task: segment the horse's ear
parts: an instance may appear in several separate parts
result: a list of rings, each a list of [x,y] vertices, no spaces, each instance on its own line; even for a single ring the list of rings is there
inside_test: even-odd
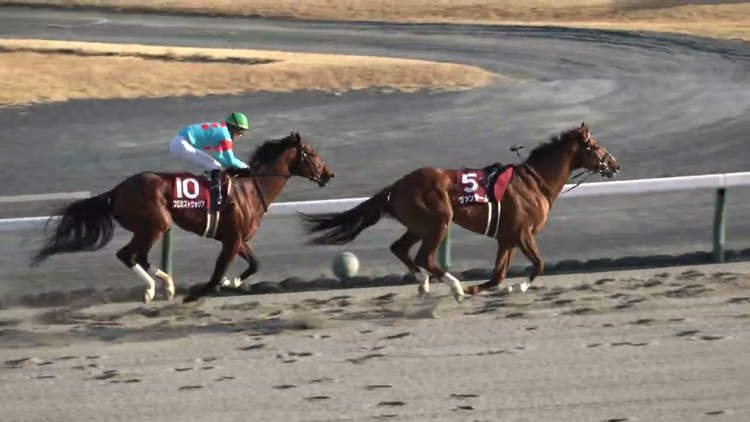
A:
[[[294,131],[296,132],[292,132],[292,136],[294,137],[297,142],[297,143],[301,143],[302,140],[301,137],[298,132]]]
[[[582,122],[581,125],[581,129],[587,128],[586,127],[586,126],[585,122]]]

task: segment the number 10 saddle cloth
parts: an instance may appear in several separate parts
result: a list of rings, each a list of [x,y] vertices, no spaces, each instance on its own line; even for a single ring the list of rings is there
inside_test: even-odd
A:
[[[459,193],[459,201],[460,205],[477,204],[487,204],[488,210],[488,219],[484,234],[492,238],[496,237],[500,224],[500,203],[514,172],[514,165],[503,165],[499,162],[480,169],[470,169],[466,168],[458,170],[456,183]]]
[[[203,236],[214,238],[220,218],[221,209],[211,209],[210,204],[214,203],[211,197],[211,183],[208,178],[188,173],[178,173],[172,175],[173,192],[173,197],[169,199],[169,206],[173,212],[179,210],[197,210],[206,214],[206,224]],[[231,190],[231,178],[224,173],[222,175],[222,198],[229,198]]]

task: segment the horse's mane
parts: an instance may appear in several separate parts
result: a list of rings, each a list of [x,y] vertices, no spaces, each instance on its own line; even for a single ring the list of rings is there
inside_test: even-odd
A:
[[[562,132],[555,136],[551,136],[549,141],[538,146],[531,151],[527,159],[527,161],[542,157],[549,154],[552,150],[557,149],[559,145],[565,141],[569,140],[574,135],[582,128],[578,127],[575,127],[565,132]]]
[[[282,152],[290,148],[296,144],[297,138],[292,134],[284,138],[276,140],[269,140],[258,146],[251,156],[249,161],[249,165],[252,169],[269,163],[276,159]]]

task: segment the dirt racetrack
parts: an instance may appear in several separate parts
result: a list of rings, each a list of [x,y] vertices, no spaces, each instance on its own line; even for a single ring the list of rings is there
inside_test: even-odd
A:
[[[134,303],[104,304],[96,294],[82,295],[68,308],[0,308],[0,421],[266,421],[435,420],[458,421],[750,421],[749,378],[750,263],[731,264],[541,277],[530,292],[509,297],[497,291],[456,304],[442,285],[436,285],[429,299],[416,298],[416,286],[214,298],[192,306],[159,302],[145,307]],[[420,164],[459,166],[484,159],[514,161],[507,147],[514,142],[537,142],[585,117],[628,168],[627,179],[747,170],[748,53],[745,43],[684,37],[545,28],[499,28],[217,19],[103,14],[91,12],[4,11],[0,33],[30,38],[193,45],[406,57],[460,63],[525,77],[523,86],[493,85],[466,92],[398,94],[359,92],[336,96],[310,92],[182,99],[84,101],[3,109],[0,115],[8,141],[3,155],[4,195],[107,189],[127,174],[147,168],[182,168],[166,159],[165,144],[178,126],[195,117],[235,109],[252,110],[256,141],[301,127],[337,166],[337,185],[323,192],[299,182],[289,187],[287,201],[367,195],[397,174]],[[709,244],[713,191],[696,196],[681,193],[560,204],[541,240],[547,260],[702,250]],[[26,253],[35,247],[29,237],[1,235],[3,295],[137,284],[112,255],[125,236],[121,229],[118,240],[97,254],[62,257],[35,271],[26,269]],[[264,261],[263,277],[282,278],[282,271],[318,275],[329,266],[331,251],[303,251],[295,225],[268,220],[256,243]],[[216,244],[181,241],[176,267],[182,283],[202,281]],[[397,229],[385,224],[354,245],[361,260],[382,272],[397,265],[385,246]],[[746,190],[731,190],[728,247],[746,248]],[[489,264],[479,241],[463,241],[456,235],[456,258]],[[30,170],[51,175],[29,183]],[[32,157],[44,167],[33,167],[18,157]],[[21,215],[46,211],[25,205]],[[698,20],[702,28],[720,27]]]
[[[528,293],[508,296],[499,290],[456,305],[444,285],[435,285],[428,299],[417,299],[415,286],[258,296],[211,298],[195,306],[158,302],[146,307],[131,303],[85,306],[92,298],[82,298],[78,307],[39,309],[15,308],[0,311],[0,345],[3,361],[0,372],[3,421],[74,420],[203,421],[207,420],[342,421],[356,420],[453,421],[744,421],[750,419],[750,364],[746,358],[750,337],[746,329],[750,311],[750,263],[606,273],[542,277]]]

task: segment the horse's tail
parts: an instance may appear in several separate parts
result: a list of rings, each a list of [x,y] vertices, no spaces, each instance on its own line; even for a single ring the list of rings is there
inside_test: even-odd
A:
[[[382,216],[390,212],[388,200],[390,193],[391,185],[350,210],[338,213],[316,214],[312,215],[300,214],[307,224],[308,233],[325,232],[312,239],[312,243],[323,245],[342,244],[350,242],[356,238],[364,229],[377,223]]]
[[[31,266],[37,265],[53,254],[98,250],[110,242],[113,236],[114,226],[111,204],[111,198],[112,190],[94,197],[76,201],[64,207],[58,212],[59,218],[54,233],[50,236],[45,245],[32,260]],[[51,224],[52,219],[46,223]]]

